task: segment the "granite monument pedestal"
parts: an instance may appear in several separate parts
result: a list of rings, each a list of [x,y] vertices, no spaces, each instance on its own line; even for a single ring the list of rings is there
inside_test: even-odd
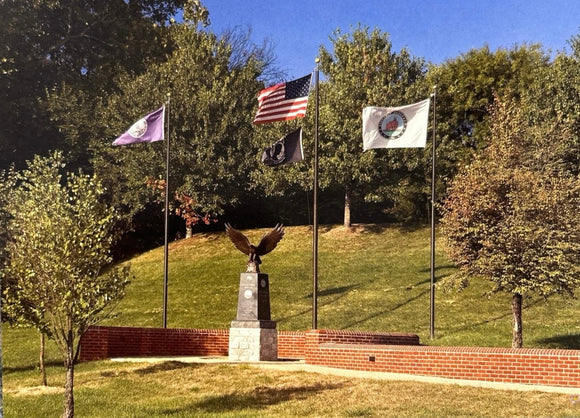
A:
[[[240,274],[240,280],[236,320],[231,322],[229,341],[229,360],[234,361],[277,361],[278,351],[276,322],[271,320],[270,315],[269,281],[267,274],[254,272],[245,272]]]

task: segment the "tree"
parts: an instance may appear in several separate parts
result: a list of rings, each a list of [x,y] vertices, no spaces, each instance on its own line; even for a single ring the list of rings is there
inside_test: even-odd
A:
[[[494,290],[512,294],[513,332],[512,347],[523,347],[522,317],[522,298],[529,293],[546,297],[553,294],[574,295],[574,289],[580,285],[580,218],[577,213],[580,202],[580,177],[561,169],[559,162],[552,159],[549,150],[553,142],[559,142],[560,138],[555,135],[548,136],[544,127],[528,126],[525,110],[517,102],[509,100],[504,102],[497,101],[490,115],[491,131],[490,145],[464,170],[453,181],[443,207],[442,230],[449,258],[459,266],[459,278],[463,287],[471,276],[485,277],[494,283]]]
[[[101,200],[105,190],[94,176],[68,173],[63,177],[60,171],[65,167],[62,154],[56,153],[46,158],[36,157],[22,173],[13,173],[18,181],[7,197],[6,211],[10,216],[7,227],[8,238],[6,259],[3,268],[3,309],[11,315],[31,324],[56,342],[62,354],[66,373],[64,417],[74,416],[74,366],[78,356],[79,341],[86,329],[104,315],[110,306],[123,297],[129,274],[128,268],[111,268],[109,251],[114,239],[113,228],[115,221],[115,212]]]
[[[82,136],[70,136],[73,125],[77,130],[86,131],[87,127],[83,125],[95,111],[94,101],[109,94],[116,88],[115,77],[122,73],[140,74],[152,63],[164,60],[171,47],[164,39],[164,26],[179,9],[185,7],[188,14],[203,16],[204,10],[198,0],[112,0],[108,1],[88,0],[5,0],[0,3],[0,15],[4,21],[0,29],[0,111],[3,117],[0,123],[0,169],[6,169],[13,162],[21,169],[34,154],[46,154],[53,149],[73,149],[75,158],[84,152]],[[52,108],[46,96],[57,96],[63,92],[60,114],[57,106]],[[67,102],[74,114],[67,118]],[[70,88],[77,96],[70,100]],[[83,116],[76,125],[74,116]],[[88,157],[82,156],[81,162],[85,163]],[[82,100],[83,107],[75,107]],[[62,125],[69,125],[63,131]]]
[[[437,188],[437,196],[445,196],[445,182],[453,178],[462,165],[468,164],[488,143],[490,136],[490,128],[488,108],[494,101],[494,96],[519,98],[527,94],[528,89],[542,79],[541,73],[549,67],[549,57],[542,49],[540,45],[532,44],[499,49],[492,51],[486,46],[466,52],[439,65],[431,65],[423,82],[426,88],[436,86],[437,96],[437,169],[439,181]]]
[[[167,62],[149,67],[148,71],[137,77],[124,77],[120,82],[120,93],[109,98],[106,111],[101,116],[104,135],[92,141],[95,152],[94,166],[108,188],[113,204],[129,216],[136,214],[154,197],[145,186],[147,179],[165,178],[165,144],[161,142],[150,144],[122,147],[110,147],[111,141],[133,121],[165,102],[169,92],[171,99],[169,110],[169,139],[171,143],[170,170],[170,196],[187,196],[197,203],[197,213],[215,215],[238,203],[243,190],[250,188],[249,172],[254,165],[259,150],[252,145],[252,119],[256,104],[256,96],[263,84],[257,79],[271,63],[271,52],[267,46],[255,46],[249,42],[249,33],[229,32],[219,36],[200,30],[188,23],[171,25],[169,36],[177,47]]]
[[[174,210],[175,214],[184,220],[186,229],[185,238],[190,238],[193,234],[193,227],[201,222],[209,226],[210,222],[217,222],[217,220],[211,218],[209,214],[202,215],[196,211],[197,203],[190,196],[179,193],[177,193],[174,197],[178,205]],[[165,199],[166,184],[165,180],[153,179],[148,179],[146,182],[147,186],[159,195],[158,203]]]
[[[580,36],[578,35],[570,40],[572,54],[559,53],[551,64],[540,71],[528,85],[524,92],[525,105],[530,108],[529,116],[533,124],[547,127],[547,136],[557,134],[560,140],[552,142],[550,147],[541,152],[551,154],[551,160],[559,162],[560,168],[576,175],[580,173]]]
[[[322,46],[320,50],[320,69],[327,79],[322,90],[320,113],[321,126],[320,133],[320,163],[321,187],[340,187],[344,192],[344,226],[351,226],[351,203],[357,192],[367,201],[390,201],[392,205],[397,201],[393,196],[398,193],[397,189],[414,183],[415,175],[422,179],[418,182],[423,184],[429,164],[421,171],[420,164],[422,150],[387,150],[362,152],[361,123],[362,109],[366,106],[380,106],[408,104],[420,98],[424,99],[428,94],[415,91],[413,85],[425,75],[424,60],[412,58],[405,48],[398,53],[393,52],[389,36],[377,29],[371,30],[360,25],[349,34],[342,34],[338,29],[331,38],[333,49],[331,53]]]

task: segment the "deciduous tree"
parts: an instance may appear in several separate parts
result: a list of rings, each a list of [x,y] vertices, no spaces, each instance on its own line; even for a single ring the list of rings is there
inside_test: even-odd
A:
[[[5,0],[0,2],[0,15],[3,23],[0,28],[0,111],[3,116],[0,122],[0,168],[6,169],[14,161],[19,169],[25,167],[25,161],[37,154],[47,155],[48,151],[57,148],[74,151],[73,158],[81,157],[80,163],[86,163],[86,137],[73,134],[73,130],[86,132],[99,99],[111,93],[116,87],[116,76],[123,73],[140,74],[152,63],[163,61],[171,48],[164,39],[164,26],[179,9],[185,7],[188,14],[202,18],[206,12],[198,0],[50,0]],[[51,108],[51,101],[57,101],[62,93],[61,102]],[[47,101],[47,95],[53,98]]]
[[[468,164],[479,151],[487,146],[490,136],[490,128],[488,108],[494,101],[494,96],[519,98],[525,95],[532,85],[542,78],[541,73],[549,67],[549,57],[538,44],[500,48],[493,52],[488,46],[470,50],[439,65],[430,66],[425,78],[426,87],[436,86],[437,96],[437,169],[439,181],[437,195],[443,198],[445,191],[444,183],[454,177],[462,165]]]
[[[325,77],[320,113],[321,128],[320,133],[320,170],[322,187],[341,187],[344,192],[345,211],[344,224],[350,226],[351,217],[350,206],[355,195],[368,201],[388,201],[393,207],[397,200],[394,196],[404,194],[397,190],[408,185],[409,190],[413,188],[417,176],[424,185],[424,174],[420,164],[422,150],[383,150],[362,152],[361,120],[362,110],[365,106],[400,106],[425,98],[428,93],[422,96],[414,88],[415,83],[423,77],[426,69],[423,59],[413,58],[405,48],[398,52],[393,51],[389,35],[377,29],[371,30],[359,25],[348,35],[336,30],[331,38],[333,50],[329,51],[322,46],[320,50],[320,68]],[[429,163],[424,168],[428,172]]]
[[[112,304],[122,298],[128,281],[128,268],[111,268],[110,248],[114,239],[115,212],[101,200],[105,190],[94,176],[69,173],[63,176],[64,160],[61,154],[56,153],[46,158],[36,157],[29,165],[28,169],[9,177],[18,179],[15,185],[9,192],[5,209],[9,216],[7,227],[7,256],[3,266],[3,310],[12,316],[33,325],[57,343],[62,355],[66,372],[64,417],[74,416],[74,366],[77,359],[80,338],[88,327],[96,322]]]
[[[497,101],[490,115],[491,132],[490,145],[454,179],[443,207],[442,229],[449,257],[460,269],[458,276],[464,286],[472,276],[481,277],[493,282],[495,290],[512,294],[513,332],[512,347],[523,347],[522,302],[524,296],[536,294],[545,297],[554,294],[574,296],[574,289],[580,285],[580,218],[577,211],[580,206],[580,177],[567,171],[550,159],[554,155],[547,150],[562,138],[554,133],[547,135],[545,127],[528,126],[525,110],[517,102],[509,100],[504,102]]]
[[[115,205],[129,215],[137,213],[152,199],[151,192],[145,186],[146,178],[165,178],[165,142],[122,147],[111,147],[111,141],[126,129],[128,125],[152,109],[158,108],[170,93],[171,101],[168,109],[169,139],[171,143],[170,168],[170,196],[187,195],[196,202],[197,213],[214,215],[236,204],[244,190],[252,187],[248,172],[255,164],[258,152],[251,139],[254,134],[252,122],[258,92],[263,85],[259,78],[272,61],[268,46],[257,46],[249,42],[249,33],[234,31],[219,36],[200,30],[188,23],[172,25],[170,36],[177,48],[167,62],[151,66],[139,77],[126,77],[121,84],[120,92],[109,99],[106,111],[101,116],[105,135],[93,141],[96,152],[94,163],[96,171],[101,174]]]

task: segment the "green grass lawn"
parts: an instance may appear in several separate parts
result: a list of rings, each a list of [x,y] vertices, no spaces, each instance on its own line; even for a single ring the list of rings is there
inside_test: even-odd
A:
[[[430,260],[429,227],[408,228],[384,225],[357,226],[351,233],[340,227],[321,227],[319,238],[318,328],[417,333],[423,343],[438,345],[511,346],[511,296],[506,294],[487,295],[492,286],[486,280],[472,280],[471,286],[463,292],[444,292],[438,287],[435,298],[435,339],[430,339]],[[224,233],[200,235],[170,244],[168,299],[168,327],[228,329],[236,315],[239,274],[245,270],[246,256],[236,250]],[[269,274],[272,318],[280,330],[307,330],[312,326],[312,233],[309,227],[287,227],[285,236],[275,250],[264,257],[261,271]],[[117,308],[118,315],[105,323],[114,325],[155,327],[162,325],[163,279],[163,247],[131,259],[133,278],[125,298]],[[556,297],[546,300],[529,297],[524,301],[524,346],[530,347],[580,348],[580,302]],[[440,279],[456,271],[437,245],[436,278]],[[245,231],[255,244],[269,230]]]
[[[93,418],[178,417],[427,417],[467,416],[472,417],[569,417],[580,416],[580,406],[575,397],[566,394],[510,391],[424,383],[362,379],[312,373],[264,370],[245,365],[190,364],[171,361],[158,364],[99,362],[79,364],[75,376],[75,392],[76,416]],[[62,412],[62,377],[50,376],[48,389],[15,386],[14,376],[11,372],[6,378],[5,417],[32,418],[58,417]]]
[[[405,382],[379,382],[330,376],[255,370],[242,366],[186,365],[179,363],[151,366],[94,362],[78,365],[75,383],[77,417],[197,416],[580,416],[580,406],[567,395],[511,392]],[[365,225],[346,232],[342,227],[321,226],[319,246],[319,297],[318,328],[417,333],[425,345],[511,346],[510,296],[502,294],[487,295],[491,285],[483,280],[473,280],[471,286],[461,293],[436,291],[435,339],[429,339],[429,228]],[[228,329],[236,314],[239,273],[245,269],[246,257],[235,249],[224,233],[199,235],[172,243],[170,250],[168,306],[168,327]],[[54,344],[47,343],[49,389],[38,388],[38,334],[30,329],[14,329],[3,325],[3,381],[5,417],[36,417],[59,416],[62,412],[64,371]],[[284,238],[273,252],[263,257],[262,272],[269,273],[272,317],[280,330],[307,330],[312,324],[312,233],[308,227],[288,227]],[[116,316],[104,322],[110,325],[160,327],[162,322],[163,280],[163,247],[131,259],[133,277],[125,299],[115,308]],[[525,299],[524,317],[524,347],[551,347],[580,349],[580,305],[579,301],[556,297],[546,300],[532,297]],[[437,246],[436,276],[440,279],[456,271]],[[267,230],[245,231],[255,244]]]

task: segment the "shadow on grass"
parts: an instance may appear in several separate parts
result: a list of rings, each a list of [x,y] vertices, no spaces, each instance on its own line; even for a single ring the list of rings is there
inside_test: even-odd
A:
[[[455,267],[454,265],[447,263],[449,264],[437,265],[435,266],[434,270],[437,271],[444,269],[454,269]],[[419,270],[421,273],[425,273],[430,272],[430,267]]]
[[[355,285],[344,286],[332,288],[327,289],[318,291],[318,297],[338,295],[337,297],[327,301],[321,302],[319,300],[320,306],[325,306],[333,303],[346,295],[344,294],[353,289],[362,286],[359,284],[353,284]],[[288,316],[277,318],[279,322],[285,321],[308,314],[312,312],[310,308],[304,310]],[[307,299],[312,299],[314,294],[309,293],[302,298]]]
[[[563,335],[558,335],[551,337],[538,340],[542,343],[552,348],[576,349],[580,349],[580,334],[567,334]]]
[[[292,400],[304,400],[313,395],[329,390],[340,389],[344,385],[340,384],[314,384],[312,385],[300,385],[288,387],[267,387],[263,386],[257,387],[249,393],[242,393],[234,392],[226,394],[205,397],[204,399],[179,409],[167,409],[160,412],[164,415],[174,415],[202,413],[229,413],[246,410],[259,410],[274,405]]]
[[[357,288],[361,286],[360,284],[353,284],[353,285],[337,287],[320,290],[317,292],[319,297],[342,294],[347,292],[353,289]],[[313,297],[312,293],[311,293],[305,297],[311,298]]]
[[[166,362],[159,363],[135,370],[135,373],[142,376],[144,375],[156,373],[166,371],[176,370],[184,368],[196,368],[201,366],[197,364],[187,363],[176,361],[164,361]]]
[[[409,298],[407,301],[400,303],[389,309],[382,310],[359,320],[351,323],[345,326],[344,329],[349,329],[353,327],[361,324],[377,317],[387,314],[391,313],[396,310],[424,296],[425,295],[430,293],[429,289],[422,292],[413,297]]]
[[[457,327],[453,327],[449,329],[451,333],[468,330],[468,329],[477,327],[492,323],[500,320],[504,320],[507,318],[512,316],[512,312],[509,310],[508,306],[505,313],[500,315],[477,322],[473,323],[463,324]],[[541,302],[538,300],[526,301],[528,302],[522,308],[523,312],[527,311],[531,307]],[[524,323],[525,321],[525,315],[524,317]]]
[[[417,287],[421,285],[430,283],[430,279],[429,277],[425,279],[417,282],[413,284],[411,284],[405,287],[408,289],[415,287]]]
[[[39,369],[39,364],[37,363],[35,364],[26,365],[15,367],[3,367],[2,372],[5,374],[15,373],[22,372],[30,371]],[[54,360],[56,361],[45,361],[45,368],[54,367],[64,367],[63,362]]]
[[[400,230],[407,233],[414,232],[424,227],[425,226],[419,223],[397,224],[353,224],[353,228],[358,226],[362,227],[362,232],[365,233],[380,234],[387,230],[399,229]]]

